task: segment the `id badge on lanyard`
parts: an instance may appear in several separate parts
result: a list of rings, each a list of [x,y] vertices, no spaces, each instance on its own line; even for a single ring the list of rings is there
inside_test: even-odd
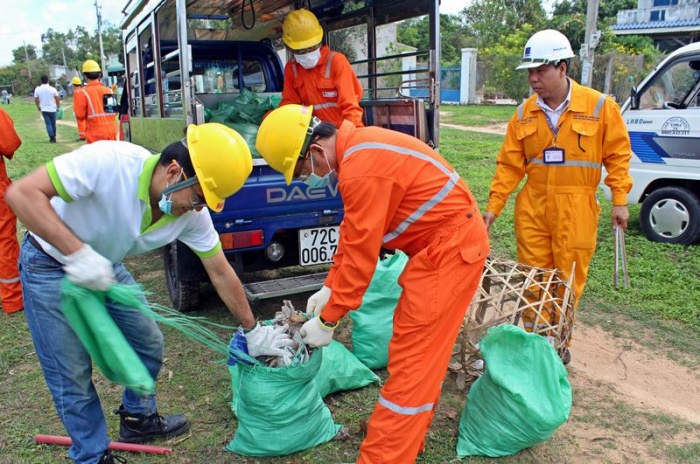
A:
[[[552,131],[554,138],[553,146],[549,148],[544,149],[543,154],[543,160],[545,164],[561,164],[565,163],[565,150],[562,148],[556,146],[557,135],[560,129],[560,126],[555,129],[552,125],[548,117],[545,114],[545,118],[546,118],[551,131]]]

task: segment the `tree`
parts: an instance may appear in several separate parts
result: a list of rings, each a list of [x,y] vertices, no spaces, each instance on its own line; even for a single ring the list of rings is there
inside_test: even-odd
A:
[[[461,13],[466,27],[466,33],[472,35],[475,39],[475,45],[480,48],[490,47],[498,43],[506,37],[518,32],[524,24],[528,24],[535,30],[543,29],[546,24],[546,14],[540,0],[476,0]]]
[[[458,16],[452,15],[440,14],[441,49],[441,63],[444,65],[452,65],[459,64],[461,60],[461,49],[471,45],[470,38],[465,32],[465,28]],[[397,39],[399,43],[423,50],[427,49],[429,45],[429,17],[422,17],[415,19],[407,20],[400,23],[397,33]]]
[[[38,56],[37,50],[34,45],[24,45],[12,50],[13,58],[14,63],[22,63],[28,60],[37,60]]]
[[[536,30],[532,25],[525,23],[510,34],[506,35],[500,40],[495,42],[490,46],[480,49],[480,54],[485,65],[485,72],[486,76],[485,87],[486,93],[503,93],[508,97],[520,103],[528,96],[530,87],[525,71],[515,69],[520,61],[523,49],[528,39]]]

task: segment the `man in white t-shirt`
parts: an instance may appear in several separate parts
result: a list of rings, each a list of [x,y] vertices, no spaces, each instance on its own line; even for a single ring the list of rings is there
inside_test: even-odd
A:
[[[91,378],[91,360],[60,310],[60,286],[64,277],[81,286],[100,291],[116,282],[133,285],[135,281],[122,263],[124,257],[156,249],[176,240],[182,241],[198,255],[220,297],[244,329],[250,356],[284,356],[283,347],[291,345],[290,336],[269,326],[258,325],[251,311],[241,284],[226,258],[206,205],[217,213],[223,209],[225,199],[240,189],[253,169],[250,149],[239,134],[223,125],[211,123],[188,128],[186,140],[168,145],[161,154],[152,155],[145,149],[127,142],[99,141],[57,157],[13,184],[7,191],[6,200],[29,231],[20,251],[21,275],[26,317],[37,355],[60,417],[72,441],[69,457],[78,464],[113,463],[115,458],[108,449],[107,423]],[[119,409],[115,411],[120,417],[120,441],[138,443],[180,435],[189,430],[189,421],[182,415],[162,416],[157,412],[155,396],[142,396],[126,388]],[[107,310],[155,380],[163,360],[163,335],[154,321],[138,311],[124,311],[107,300]]]
[[[56,115],[60,102],[60,97],[57,90],[53,87],[49,85],[49,80],[48,76],[42,74],[41,79],[42,84],[35,88],[34,95],[35,104],[41,113],[44,119],[50,143],[56,143]]]

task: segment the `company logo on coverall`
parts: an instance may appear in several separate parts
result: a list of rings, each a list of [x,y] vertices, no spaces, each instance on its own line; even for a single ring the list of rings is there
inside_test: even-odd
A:
[[[266,191],[266,199],[267,203],[276,203],[292,201],[328,198],[327,191],[330,193],[330,197],[336,197],[338,194],[338,188],[337,183],[323,188],[304,188],[296,185],[289,190],[281,187],[269,188]]]

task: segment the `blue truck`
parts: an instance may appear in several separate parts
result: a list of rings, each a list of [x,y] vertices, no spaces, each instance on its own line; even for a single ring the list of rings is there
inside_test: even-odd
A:
[[[246,91],[261,99],[279,100],[283,86],[283,63],[289,58],[281,41],[281,21],[296,3],[283,0],[169,0],[165,1],[131,0],[125,6],[122,24],[129,116],[122,119],[123,131],[131,141],[157,152],[182,135],[186,125],[204,123],[212,113],[237,103]],[[362,102],[365,125],[378,125],[412,134],[437,147],[439,118],[437,41],[439,22],[439,0],[418,0],[357,3],[351,0],[312,0],[304,4],[314,12],[324,27],[324,41],[333,49],[342,51],[349,57],[365,91]],[[337,245],[339,225],[344,215],[337,184],[315,190],[296,180],[287,187],[283,178],[255,154],[254,133],[242,132],[254,152],[253,171],[243,188],[227,201],[222,212],[211,215],[229,262],[240,277],[247,272],[298,266],[312,266],[330,263]],[[201,286],[208,278],[198,258],[182,243],[176,241],[163,250],[164,269],[169,295],[174,307],[184,312],[199,308]],[[321,288],[326,272],[314,272],[307,275],[245,284],[248,299],[259,299]],[[430,25],[430,39],[423,50],[407,49],[397,55],[396,30],[402,20],[424,17]],[[426,96],[419,98],[410,97],[415,92]]]

